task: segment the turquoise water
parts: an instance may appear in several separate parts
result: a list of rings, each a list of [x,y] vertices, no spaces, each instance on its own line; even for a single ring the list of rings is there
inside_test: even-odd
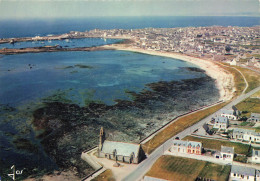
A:
[[[191,71],[184,67],[196,67],[193,65],[183,61],[162,57],[122,51],[110,51],[76,52],[64,52],[6,55],[0,58],[0,104],[1,108],[0,113],[0,152],[1,158],[0,163],[5,169],[14,164],[19,168],[26,168],[30,169],[39,168],[34,173],[41,171],[52,170],[57,168],[55,162],[49,158],[42,147],[39,139],[35,137],[36,133],[31,124],[31,114],[37,105],[47,100],[53,100],[53,95],[58,95],[59,99],[67,100],[71,103],[75,103],[84,107],[90,101],[96,101],[111,105],[115,105],[115,99],[130,100],[132,99],[125,91],[132,91],[139,92],[144,89],[148,89],[145,85],[153,82],[191,79],[205,76],[203,72]],[[23,147],[24,143],[27,147]],[[23,139],[30,141],[24,141]]]
[[[117,39],[112,39],[94,38],[84,38],[80,39],[68,39],[60,40],[42,41],[33,41],[21,42],[17,42],[13,44],[8,43],[0,44],[0,49],[3,48],[20,48],[35,47],[52,46],[59,45],[65,48],[85,47],[101,46],[104,45],[116,43],[121,41],[123,40]]]
[[[0,100],[1,104],[20,105],[23,103],[49,96],[59,90],[68,90],[68,99],[72,99],[76,104],[84,105],[84,98],[89,98],[103,102],[107,104],[114,104],[114,99],[129,99],[128,95],[124,93],[127,90],[135,91],[137,92],[145,88],[145,84],[155,82],[188,79],[204,76],[204,74],[180,68],[181,67],[192,67],[195,65],[182,61],[156,56],[120,51],[97,51],[93,52],[62,52],[48,53],[26,54],[4,56],[0,60]],[[90,96],[82,98],[82,94]]]

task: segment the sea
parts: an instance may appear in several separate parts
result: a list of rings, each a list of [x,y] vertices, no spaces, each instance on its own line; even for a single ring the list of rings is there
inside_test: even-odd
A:
[[[41,106],[47,101],[60,101],[81,106],[85,106],[91,101],[95,101],[108,105],[114,105],[118,99],[132,101],[133,98],[126,93],[130,91],[137,93],[149,88],[145,85],[156,82],[165,81],[165,82],[199,78],[207,76],[203,71],[190,71],[189,67],[198,68],[197,66],[180,60],[131,52],[108,50],[110,51],[76,52],[32,53],[12,55],[0,55],[0,176],[7,178],[11,166],[14,165],[21,169],[36,169],[45,173],[58,168],[55,162],[44,150],[39,139],[35,136],[38,132],[33,127],[31,123],[32,119],[32,111]],[[156,28],[163,28],[213,26],[254,26],[259,25],[260,17],[92,17],[94,18],[68,19],[42,19],[10,20],[0,20],[0,38],[27,37],[54,35],[62,34],[72,31],[86,31],[94,29],[139,29],[151,27]],[[58,44],[67,47],[97,46],[119,42],[123,40],[118,40],[95,38],[88,39],[66,40],[57,40],[50,42],[46,41],[40,42],[24,42],[12,44],[1,44],[0,48],[19,48]]]
[[[243,27],[250,26],[255,26],[260,24],[260,17],[234,16],[183,16],[161,17],[148,17],[98,17],[71,19],[38,19],[14,20],[16,19],[8,20],[0,20],[0,38],[24,37],[41,36],[46,36],[50,34],[61,34],[66,33],[72,31],[87,31],[95,29],[139,29],[151,27],[156,28],[164,28],[187,27],[214,26],[239,26]]]

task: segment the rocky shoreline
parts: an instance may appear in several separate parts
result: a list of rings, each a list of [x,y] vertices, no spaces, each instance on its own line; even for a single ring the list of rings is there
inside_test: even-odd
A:
[[[11,55],[25,53],[34,53],[49,52],[53,52],[76,51],[93,51],[110,50],[114,50],[113,48],[95,47],[90,47],[72,48],[65,48],[58,46],[46,46],[42,47],[36,47],[28,48],[12,49],[8,49],[6,48],[0,49],[0,54],[7,55]]]
[[[98,140],[99,130],[102,125],[105,128],[109,139],[118,141],[137,142],[167,122],[173,117],[184,112],[213,102],[218,100],[219,94],[214,82],[209,76],[205,77],[180,81],[160,82],[146,84],[147,88],[139,93],[131,92],[127,92],[133,97],[133,101],[117,100],[115,105],[109,106],[93,102],[86,107],[81,107],[75,104],[59,102],[45,102],[45,106],[34,111],[33,116],[33,124],[36,130],[41,130],[41,134],[37,135],[38,139],[41,139],[41,143],[49,156],[54,160],[61,170],[72,170],[78,177],[82,177],[87,174],[92,170],[80,157],[82,151],[86,150],[98,144]]]

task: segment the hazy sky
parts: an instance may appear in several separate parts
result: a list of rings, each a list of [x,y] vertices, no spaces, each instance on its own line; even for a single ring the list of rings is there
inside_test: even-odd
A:
[[[217,16],[221,15],[234,16],[259,16],[259,0],[0,0],[0,19],[17,18],[49,18],[72,17],[106,16],[205,16]]]

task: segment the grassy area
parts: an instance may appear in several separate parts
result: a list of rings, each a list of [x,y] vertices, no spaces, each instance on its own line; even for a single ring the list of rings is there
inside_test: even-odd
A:
[[[250,97],[252,98],[256,98],[254,97],[260,98],[260,91],[257,92]]]
[[[160,132],[158,133],[150,140],[143,145],[142,146],[145,152],[149,154],[163,143],[175,135],[187,128],[198,122],[204,118],[215,112],[223,107],[226,103],[222,103],[222,104],[217,105],[194,113],[180,118],[176,121],[171,124]]]
[[[223,146],[234,147],[234,150],[236,154],[242,154],[247,155],[250,150],[250,146],[246,144],[232,142],[228,141],[224,141],[208,139],[200,138],[191,136],[187,136],[183,139],[186,140],[193,141],[197,141],[202,142],[202,144],[204,148],[208,148],[217,150],[221,150],[221,145]]]
[[[259,58],[260,58],[260,54],[253,54],[254,57]]]
[[[244,156],[237,155],[234,159],[234,161],[242,162],[243,163],[247,163],[247,158],[248,157]]]
[[[243,116],[250,117],[251,113],[251,112],[256,113],[260,113],[260,102],[258,98],[248,98],[236,105],[236,106],[238,109],[239,110],[242,112],[241,116]]]
[[[100,174],[100,175],[90,181],[115,181],[115,179],[111,170],[107,169],[109,170],[107,170],[104,172]]]
[[[250,91],[259,86],[260,86],[260,74],[248,69],[240,67],[237,66],[236,68],[242,72],[246,79],[248,83],[248,87],[246,91],[246,93]]]
[[[212,163],[197,160],[193,159],[177,157],[169,156],[163,156],[159,158],[146,175],[148,176],[165,179],[169,180],[173,180],[178,181],[194,181],[197,177],[208,178],[212,179],[213,180],[223,181],[228,180],[229,175],[231,166],[225,165],[219,165]]]

